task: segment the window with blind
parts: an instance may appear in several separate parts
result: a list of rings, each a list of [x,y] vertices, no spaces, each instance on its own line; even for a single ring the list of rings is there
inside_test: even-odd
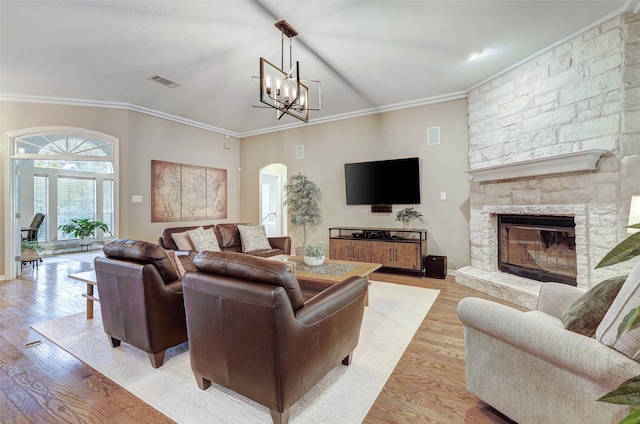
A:
[[[43,175],[35,174],[33,181],[34,203],[34,215],[37,213],[42,213],[46,216],[38,231],[37,240],[42,241],[49,241],[48,231],[49,215],[49,179],[48,175]]]
[[[85,218],[96,219],[96,180],[92,178],[58,177],[57,184],[57,226],[63,225],[69,223],[72,218]],[[59,229],[57,236],[58,240],[64,240],[73,238],[73,234],[63,234]]]

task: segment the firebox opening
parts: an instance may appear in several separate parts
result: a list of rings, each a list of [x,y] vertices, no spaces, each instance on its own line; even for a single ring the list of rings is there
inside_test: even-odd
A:
[[[577,287],[577,268],[575,234],[575,222],[574,217],[558,216],[502,215],[498,215],[498,254],[500,271],[543,282],[559,282]]]

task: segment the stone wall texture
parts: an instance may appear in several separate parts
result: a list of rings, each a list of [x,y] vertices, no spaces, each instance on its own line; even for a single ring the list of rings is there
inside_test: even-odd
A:
[[[576,216],[582,234],[576,234],[578,261],[578,286],[588,288],[609,276],[618,274],[631,265],[594,270],[595,265],[616,244],[628,236],[626,229],[631,194],[640,194],[640,14],[623,14],[553,48],[470,92],[468,100],[469,148],[469,168],[475,169],[594,149],[603,149],[609,151],[598,161],[597,170],[486,182],[472,182],[470,192],[471,266],[488,271],[497,270],[496,257],[494,211],[524,207],[527,212]]]

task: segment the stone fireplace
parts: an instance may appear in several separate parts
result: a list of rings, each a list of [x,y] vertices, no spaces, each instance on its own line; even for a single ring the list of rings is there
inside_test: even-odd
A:
[[[520,216],[535,215],[572,218],[574,222],[575,285],[586,290],[606,278],[626,272],[625,265],[594,270],[598,262],[610,249],[627,236],[625,229],[631,195],[640,194],[640,57],[640,14],[628,12],[568,40],[472,90],[468,97],[470,200],[470,216],[469,221],[471,265],[455,271],[456,282],[532,309],[536,309],[538,293],[543,282],[503,272],[499,268],[499,238],[498,215]]]
[[[500,271],[543,282],[559,282],[576,287],[577,267],[575,237],[575,222],[573,217],[537,215],[509,215],[503,214],[498,216],[498,267]]]

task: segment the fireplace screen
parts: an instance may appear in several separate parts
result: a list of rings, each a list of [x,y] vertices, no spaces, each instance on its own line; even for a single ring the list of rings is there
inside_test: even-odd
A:
[[[575,223],[573,217],[528,216],[515,215],[500,215],[498,219],[499,235],[498,239],[499,267],[501,271],[540,281],[553,281],[576,286],[577,271],[575,241]]]

